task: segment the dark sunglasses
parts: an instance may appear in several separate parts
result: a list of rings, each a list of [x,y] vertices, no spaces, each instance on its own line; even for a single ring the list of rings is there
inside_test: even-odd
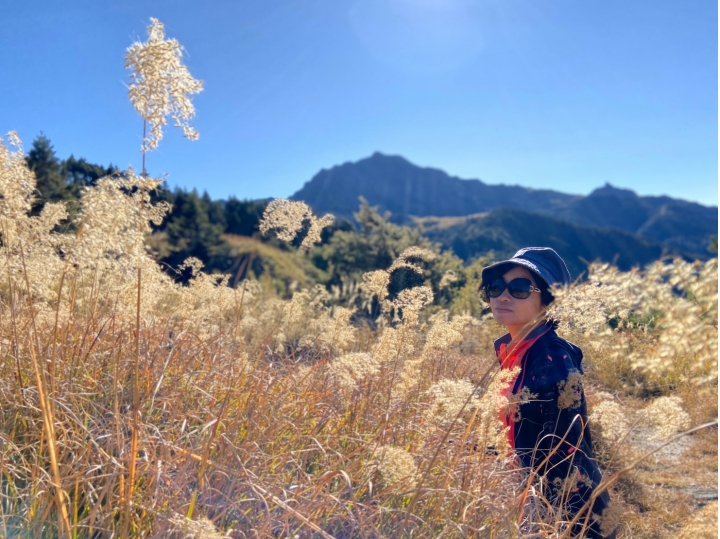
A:
[[[533,286],[531,281],[526,278],[516,278],[506,284],[501,278],[498,278],[486,287],[487,295],[491,298],[496,298],[502,295],[502,294],[506,287],[512,297],[518,299],[527,299],[532,292],[542,292],[539,288]]]

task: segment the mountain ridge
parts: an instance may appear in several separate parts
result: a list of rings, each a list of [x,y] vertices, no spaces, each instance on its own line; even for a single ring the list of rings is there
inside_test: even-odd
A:
[[[403,157],[375,152],[370,157],[321,170],[290,198],[294,200],[303,200],[319,213],[332,213],[339,217],[351,218],[358,206],[358,197],[362,197],[382,211],[390,211],[395,221],[407,222],[414,217],[462,217],[503,207],[508,211],[534,212],[579,225],[608,229],[617,229],[666,246],[672,250],[682,252],[694,257],[708,258],[709,236],[717,234],[717,206],[708,206],[666,196],[642,196],[629,189],[617,187],[607,183],[586,195],[575,195],[553,190],[528,188],[517,185],[488,184],[478,179],[461,179],[437,168],[417,166]]]

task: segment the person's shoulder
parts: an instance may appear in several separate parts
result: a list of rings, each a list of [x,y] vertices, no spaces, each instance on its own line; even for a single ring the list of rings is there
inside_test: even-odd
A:
[[[576,359],[582,359],[583,353],[579,347],[571,342],[561,337],[553,330],[551,330],[539,338],[533,345],[530,350],[534,352],[542,351],[546,352],[559,353],[563,352],[569,357],[571,356]]]
[[[545,370],[549,369],[555,371],[556,375],[562,376],[573,371],[580,371],[582,374],[582,364],[583,354],[581,349],[572,343],[558,336],[554,331],[550,331],[535,342],[528,352],[532,355],[532,362],[535,368]]]

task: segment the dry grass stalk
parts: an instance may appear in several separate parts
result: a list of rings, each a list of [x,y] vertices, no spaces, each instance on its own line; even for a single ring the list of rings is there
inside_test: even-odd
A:
[[[58,454],[56,445],[55,420],[51,404],[47,397],[43,373],[39,365],[38,358],[41,349],[39,337],[36,325],[35,314],[31,300],[30,285],[26,267],[22,242],[18,245],[23,265],[23,272],[25,280],[27,296],[29,303],[30,323],[34,337],[29,348],[31,358],[37,386],[38,397],[43,417],[43,422],[54,481],[53,489],[57,506],[61,534],[70,537],[70,525],[68,511],[66,503],[66,494],[63,489],[61,476],[58,464]]]

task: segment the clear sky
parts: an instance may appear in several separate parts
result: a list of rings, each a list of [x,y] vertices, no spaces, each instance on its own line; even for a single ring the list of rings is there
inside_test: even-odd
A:
[[[134,40],[145,40],[150,17],[158,18],[187,51],[185,62],[192,75],[204,81],[205,90],[194,98],[200,140],[190,143],[175,129],[169,130],[157,150],[147,155],[149,173],[167,176],[168,185],[206,190],[215,198],[287,197],[296,191],[320,169],[366,157],[375,151],[401,155],[419,165],[440,168],[458,177],[586,194],[607,182],[645,194],[663,194],[714,205],[718,202],[718,9],[716,0],[344,0],[102,0],[0,1],[0,133],[17,130],[27,150],[41,130],[49,137],[61,159],[71,154],[98,163],[140,167],[141,120],[127,100],[124,52]]]

